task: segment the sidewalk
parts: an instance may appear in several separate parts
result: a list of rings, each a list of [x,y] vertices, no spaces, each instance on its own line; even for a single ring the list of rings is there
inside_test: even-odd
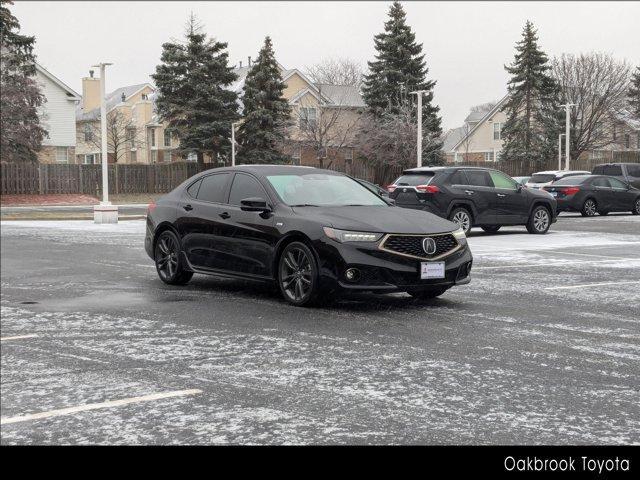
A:
[[[48,206],[92,206],[100,203],[99,199],[93,196],[84,194],[47,194],[43,195],[0,195],[0,207],[20,207],[27,206],[31,207]],[[111,194],[109,200],[116,205],[148,204],[159,198],[163,194]]]

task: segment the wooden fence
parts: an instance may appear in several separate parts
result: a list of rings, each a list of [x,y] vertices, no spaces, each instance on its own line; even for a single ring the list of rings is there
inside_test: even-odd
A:
[[[1,194],[73,194],[80,193],[100,196],[101,192],[101,165],[65,164],[26,164],[0,163]],[[177,162],[164,164],[110,164],[108,168],[110,193],[167,193],[184,181],[199,172],[211,168],[212,164],[200,164],[193,162]],[[391,182],[402,173],[403,167],[398,165],[371,166],[361,162],[353,162],[352,164],[323,167],[333,170],[342,171],[354,177],[364,179],[383,186]],[[557,169],[557,158],[545,162],[516,162],[512,161],[455,163],[456,166],[471,166],[496,168],[512,176],[527,176],[536,171],[551,170]],[[571,169],[592,171],[595,165],[608,162],[629,162],[640,163],[640,151],[609,152],[609,151],[592,154],[587,158],[571,161]]]

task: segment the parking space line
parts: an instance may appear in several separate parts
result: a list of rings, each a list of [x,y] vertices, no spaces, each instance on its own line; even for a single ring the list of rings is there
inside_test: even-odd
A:
[[[584,288],[600,286],[616,285],[627,284],[640,284],[640,281],[624,281],[620,282],[609,282],[589,284],[585,284],[569,286],[549,287],[543,288],[546,290],[552,290],[571,289]]]
[[[586,256],[590,257],[605,258],[615,259],[628,260],[636,260],[640,259],[640,258],[636,257],[637,258],[632,258],[616,256],[606,255],[601,255],[589,254],[573,252],[562,252],[552,251],[549,253],[556,253],[562,255],[566,254],[567,255]]]
[[[4,341],[15,340],[33,338],[38,337],[38,335],[36,334],[28,334],[26,335],[20,335],[4,337],[0,337],[0,341]]]
[[[521,268],[544,267],[563,267],[580,265],[584,264],[599,263],[610,263],[613,261],[610,259],[608,260],[586,260],[581,262],[561,263],[555,264],[551,263],[531,264],[524,264],[508,265],[500,266],[478,267],[474,267],[473,270],[493,269],[512,268]],[[625,259],[627,260],[636,261],[640,262],[640,258],[635,259]]]
[[[33,414],[21,415],[0,419],[0,425],[12,424],[15,423],[40,419],[65,415],[92,410],[121,406],[136,403],[163,399],[168,398],[198,394],[202,392],[200,389],[188,389],[161,393],[151,394],[143,396],[107,401],[99,403],[88,404],[72,407],[47,411]]]

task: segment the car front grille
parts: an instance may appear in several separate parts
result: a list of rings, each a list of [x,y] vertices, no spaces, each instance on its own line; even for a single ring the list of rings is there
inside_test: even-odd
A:
[[[401,235],[389,234],[381,243],[380,248],[385,251],[401,255],[423,259],[431,260],[445,256],[458,249],[460,245],[452,234],[434,235]],[[423,242],[425,238],[430,238],[434,240],[436,248],[435,252],[431,254],[427,254],[423,247]]]

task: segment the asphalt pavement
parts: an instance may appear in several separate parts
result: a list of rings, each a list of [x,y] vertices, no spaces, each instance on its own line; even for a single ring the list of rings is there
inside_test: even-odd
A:
[[[335,300],[321,308],[303,309],[289,306],[269,286],[197,275],[185,288],[163,285],[143,249],[144,221],[135,220],[100,226],[88,221],[18,221],[1,223],[1,444],[511,444],[640,444],[640,216],[612,215],[592,218],[564,214],[546,236],[529,235],[524,228],[506,228],[494,235],[474,231],[469,240],[475,258],[471,284],[450,290],[437,300],[417,301],[405,294],[378,296],[368,294]]]

